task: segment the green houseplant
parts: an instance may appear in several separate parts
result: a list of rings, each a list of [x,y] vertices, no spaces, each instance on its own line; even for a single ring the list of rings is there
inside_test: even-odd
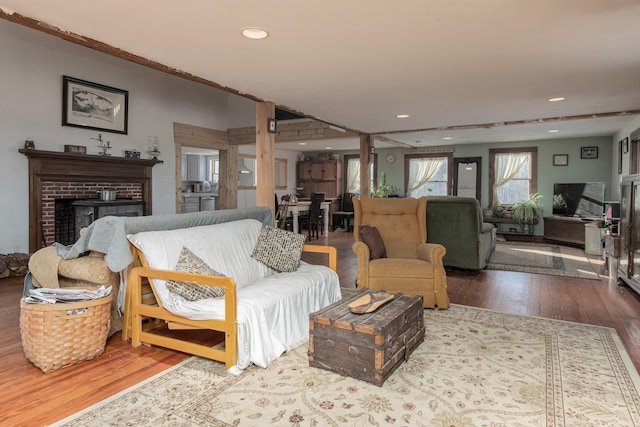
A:
[[[495,218],[503,218],[504,216],[505,211],[505,207],[497,203],[493,203],[489,208],[489,209],[492,213],[492,217]]]
[[[386,184],[386,177],[384,172],[381,172],[381,179],[378,180],[377,185],[371,185],[371,197],[387,197],[393,194],[399,194],[399,190],[396,186],[392,185]]]
[[[529,234],[530,227],[537,222],[540,217],[542,217],[543,211],[543,206],[541,200],[543,196],[537,193],[534,193],[529,195],[526,199],[514,203],[512,207],[513,217],[516,222],[523,225],[523,233]]]

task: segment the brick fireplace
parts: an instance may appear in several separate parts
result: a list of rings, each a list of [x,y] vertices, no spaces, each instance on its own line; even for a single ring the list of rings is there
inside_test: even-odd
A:
[[[66,245],[71,244],[79,237],[75,232],[72,202],[80,200],[97,199],[98,191],[103,190],[113,190],[117,192],[118,199],[142,201],[142,184],[134,182],[118,184],[111,182],[93,182],[73,181],[69,182],[55,181],[42,181],[42,237],[44,246],[49,246],[55,241]]]
[[[116,190],[119,198],[144,201],[146,205],[146,214],[150,215],[152,211],[151,189],[152,167],[162,161],[141,159],[36,150],[18,150],[29,158],[29,251],[34,252],[38,249],[52,244],[65,230],[59,230],[56,236],[56,205],[59,209],[72,200],[97,199],[99,190]],[[62,221],[58,218],[58,227],[62,226]]]

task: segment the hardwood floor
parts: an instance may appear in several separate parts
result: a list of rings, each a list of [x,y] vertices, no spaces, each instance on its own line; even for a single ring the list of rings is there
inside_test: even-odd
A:
[[[133,348],[128,342],[122,342],[119,333],[109,339],[104,353],[93,360],[45,374],[25,359],[22,350],[19,328],[19,302],[22,291],[22,277],[0,279],[0,364],[2,368],[0,372],[0,426],[36,426],[50,424],[131,386],[185,359],[189,355],[154,347]],[[448,274],[448,291],[452,303],[473,306],[517,314],[537,316],[616,328],[636,368],[640,372],[640,296],[627,287],[621,287],[603,275],[600,281],[512,272],[485,270],[474,272],[450,270]],[[343,287],[354,287],[357,268],[351,248],[353,240],[351,233],[332,232],[328,237],[311,240],[315,244],[331,244],[338,249],[338,273]],[[307,261],[321,263],[321,255],[312,254],[302,257]],[[602,274],[602,266],[597,264],[596,269]]]

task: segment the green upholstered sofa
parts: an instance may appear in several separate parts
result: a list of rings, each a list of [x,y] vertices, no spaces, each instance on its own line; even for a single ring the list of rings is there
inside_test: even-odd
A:
[[[426,213],[427,231],[427,242],[432,243],[439,243],[446,247],[446,254],[443,259],[444,266],[465,269],[482,269],[486,267],[488,259],[495,248],[496,230],[494,224],[484,223],[482,210],[477,199],[468,197],[444,196],[428,196]]]

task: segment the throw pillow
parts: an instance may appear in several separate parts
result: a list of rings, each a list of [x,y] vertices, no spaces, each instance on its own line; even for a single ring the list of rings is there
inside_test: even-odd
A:
[[[386,258],[387,257],[385,248],[384,243],[376,227],[372,226],[364,225],[359,226],[359,232],[361,240],[369,247],[370,253],[370,259]]]
[[[172,281],[167,281],[166,286],[172,292],[181,296],[190,301],[195,301],[210,298],[222,298],[225,294],[225,289],[221,287],[203,285],[195,283]],[[187,248],[183,247],[175,267],[176,271],[186,272],[214,276],[225,277],[224,275],[214,270],[200,258]]]
[[[270,226],[264,225],[259,236],[255,247],[251,256],[255,259],[275,270],[282,272],[292,272],[297,270],[299,265],[302,251],[306,236]]]

